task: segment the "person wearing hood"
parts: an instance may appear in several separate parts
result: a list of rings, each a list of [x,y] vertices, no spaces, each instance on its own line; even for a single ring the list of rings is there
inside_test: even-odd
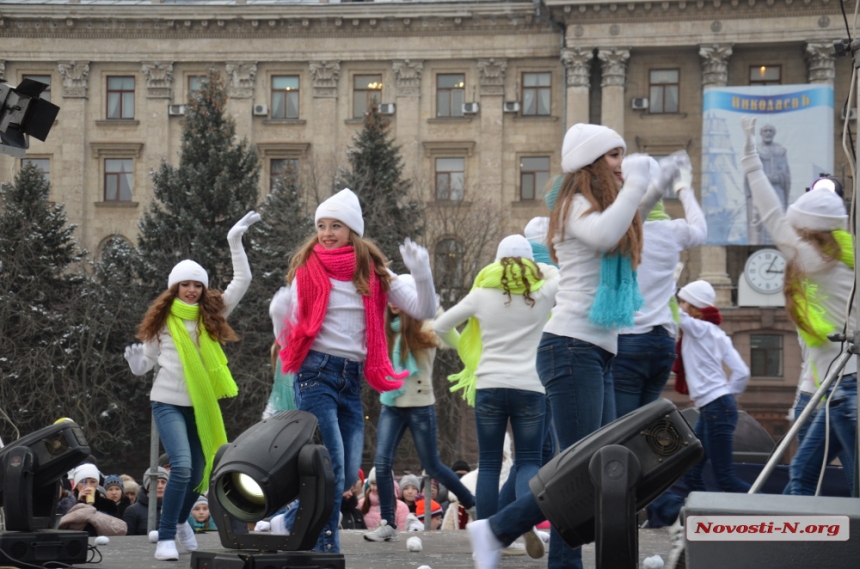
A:
[[[148,535],[147,526],[151,481],[150,468],[144,473],[143,482],[139,488],[136,501],[126,509],[123,518],[128,527],[128,535]],[[156,497],[158,502],[156,524],[156,530],[160,524],[163,494],[169,478],[168,471],[158,466],[157,477]]]

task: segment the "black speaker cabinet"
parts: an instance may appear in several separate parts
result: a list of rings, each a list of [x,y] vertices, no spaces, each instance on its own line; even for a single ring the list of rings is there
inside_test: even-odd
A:
[[[24,567],[41,566],[50,561],[60,562],[68,565],[87,562],[88,538],[87,532],[60,530],[44,530],[35,532],[0,532],[0,549],[4,554],[0,560],[0,566],[12,565],[16,567]]]
[[[192,553],[191,569],[299,569],[303,568],[312,569],[345,569],[345,557],[341,554],[329,554],[312,551],[264,552],[244,550],[226,550],[196,551]]]

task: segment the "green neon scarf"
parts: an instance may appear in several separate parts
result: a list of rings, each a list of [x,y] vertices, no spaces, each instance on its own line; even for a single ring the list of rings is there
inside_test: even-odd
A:
[[[208,488],[215,454],[220,447],[228,442],[218,399],[238,395],[238,388],[227,366],[227,359],[219,343],[211,337],[200,319],[199,306],[186,304],[175,298],[167,322],[167,326],[182,363],[184,375],[194,412],[196,425],[206,463],[203,479],[195,490],[203,494]],[[199,330],[198,347],[193,341],[183,321],[197,321]]]
[[[671,220],[672,218],[666,213],[664,204],[661,199],[653,208],[645,221]]]
[[[480,323],[475,317],[471,317],[461,335],[457,348],[458,354],[465,367],[460,373],[450,375],[448,379],[454,384],[450,388],[451,392],[463,390],[463,397],[471,407],[475,405],[476,383],[477,379],[475,375],[483,350],[481,335]],[[501,262],[495,262],[485,267],[476,277],[472,289],[481,288],[490,288],[504,290],[502,283],[503,277],[507,277],[508,290],[514,295],[523,295],[526,290],[522,272],[518,264],[511,264],[505,268]],[[530,285],[530,291],[535,292],[543,286],[545,280],[537,278],[539,269],[533,261],[522,259]]]

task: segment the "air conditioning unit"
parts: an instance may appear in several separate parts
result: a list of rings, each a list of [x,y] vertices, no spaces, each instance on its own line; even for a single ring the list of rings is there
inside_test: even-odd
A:
[[[170,104],[168,107],[168,112],[169,116],[184,116],[186,113],[186,105],[182,104]]]
[[[504,102],[503,107],[503,111],[507,113],[514,113],[519,112],[520,108],[520,103],[517,101],[512,101],[508,102]]]
[[[847,109],[843,106],[841,113],[841,118],[843,121],[848,120],[855,120],[857,117],[857,111],[856,107],[851,107]]]
[[[383,115],[394,115],[396,108],[394,103],[384,103],[378,105],[379,113]]]
[[[649,102],[648,98],[642,97],[635,97],[631,99],[631,108],[634,110],[645,110],[649,108]]]
[[[255,104],[253,107],[253,116],[268,116],[268,106],[265,104]]]
[[[471,102],[469,103],[464,103],[462,106],[462,110],[463,114],[477,114],[479,111],[479,103],[475,102]]]

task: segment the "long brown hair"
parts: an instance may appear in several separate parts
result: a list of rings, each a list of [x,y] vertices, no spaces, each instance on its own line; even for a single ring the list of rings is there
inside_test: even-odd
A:
[[[552,237],[561,229],[561,239],[564,240],[564,226],[575,194],[582,194],[593,206],[585,213],[602,212],[614,202],[618,194],[617,179],[602,155],[594,162],[576,171],[567,174],[558,193],[551,213],[547,241],[552,260],[558,262]],[[630,255],[633,268],[637,267],[641,259],[642,245],[642,222],[637,211],[626,233],[609,252]]]
[[[427,330],[423,330],[423,321],[412,317],[402,311],[398,314],[394,313],[389,306],[386,310],[385,317],[385,329],[389,358],[393,361],[393,351],[397,334],[392,327],[392,321],[399,316],[400,322],[399,332],[401,340],[400,362],[395,362],[402,366],[406,364],[409,352],[414,355],[417,351],[436,347],[434,332]]]
[[[237,341],[239,338],[235,332],[229,325],[223,315],[225,305],[221,291],[211,290],[204,286],[198,304],[200,311],[200,322],[212,338],[222,344],[228,341]],[[144,342],[156,339],[164,327],[174,300],[178,298],[179,282],[170,287],[155,299],[149,307],[138,329],[137,338]]]
[[[371,265],[382,285],[383,291],[387,293],[390,285],[390,276],[387,270],[388,260],[378,247],[371,241],[358,236],[354,231],[350,230],[350,243],[353,247],[356,259],[356,269],[352,281],[359,293],[364,296],[370,296],[369,282]],[[299,268],[305,265],[314,248],[319,243],[316,233],[303,244],[292,258],[286,280],[287,284],[292,283]]]
[[[515,265],[519,267],[525,289],[524,296],[526,304],[533,308],[535,301],[530,295],[532,283],[528,278],[527,269],[521,257],[505,257],[500,260],[503,269],[503,273],[501,278],[501,282],[504,292],[508,298],[506,305],[510,304],[512,300],[512,295],[510,289],[512,271],[512,267]],[[536,271],[535,276],[537,280],[542,280],[543,276],[539,268],[535,265]]]

